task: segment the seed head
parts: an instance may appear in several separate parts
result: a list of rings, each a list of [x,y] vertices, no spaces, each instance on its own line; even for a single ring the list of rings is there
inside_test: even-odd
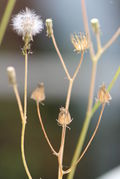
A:
[[[99,88],[99,90],[97,95],[97,99],[102,103],[110,103],[108,102],[112,99],[110,94],[107,90],[104,84]]]
[[[21,11],[16,15],[12,18],[12,24],[13,28],[17,33],[19,35],[23,37],[23,39],[26,35],[26,34],[31,37],[31,41],[32,39],[32,37],[41,32],[43,28],[43,22],[40,16],[36,15],[34,11],[29,9],[30,8],[26,8],[26,9]]]
[[[7,66],[8,79],[10,84],[12,85],[16,84],[16,75],[15,68],[11,66],[9,66],[8,68]]]
[[[58,121],[57,119],[58,123],[62,126],[65,125],[69,125],[71,122],[72,121],[71,118],[69,111],[68,111],[63,107],[61,107],[60,110],[60,112],[58,116]]]
[[[37,88],[32,92],[31,99],[35,100],[36,102],[40,102],[40,103],[45,100],[45,96],[44,85],[45,84],[41,83],[39,84],[38,84]]]
[[[79,53],[82,51],[86,51],[84,50],[88,49],[88,40],[87,35],[82,35],[81,32],[78,36],[77,34],[71,35],[71,41],[74,47],[75,47],[74,51],[77,51]]]

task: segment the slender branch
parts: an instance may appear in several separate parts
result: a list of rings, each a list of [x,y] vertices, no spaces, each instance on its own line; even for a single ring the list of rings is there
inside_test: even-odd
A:
[[[93,45],[91,39],[90,33],[89,29],[88,22],[87,14],[85,4],[85,0],[81,0],[82,12],[84,25],[86,34],[88,35],[89,48],[91,57],[92,59],[94,56],[94,50]]]
[[[83,61],[83,57],[84,53],[85,52],[81,51],[81,56],[80,61],[76,69],[72,78],[73,80],[74,81],[80,69],[81,65]]]
[[[74,154],[71,164],[71,167],[75,162],[75,160],[76,162],[82,150],[83,145],[86,137],[89,125],[92,118],[92,117],[100,105],[101,104],[100,102],[96,102],[93,107],[90,114],[88,115],[86,115],[86,117],[84,121],[83,127],[79,137],[78,141]],[[114,76],[111,82],[108,87],[108,91],[110,91],[114,85],[116,81],[120,75],[120,67],[119,67]],[[72,179],[73,177],[75,172],[76,166],[75,166],[69,174],[68,177],[68,179]]]
[[[100,31],[98,31],[96,35],[97,44],[98,52],[101,52],[102,48],[101,47],[101,42],[100,35]]]
[[[89,115],[91,111],[92,107],[93,99],[94,91],[95,81],[96,75],[97,61],[93,61],[92,64],[92,72],[91,77],[90,90],[89,94],[88,103],[87,114],[85,115]]]
[[[8,2],[5,10],[1,21],[0,24],[0,46],[1,46],[5,32],[7,27],[8,23],[9,20],[13,9],[15,4],[16,0],[8,0]]]
[[[24,89],[24,114],[25,122],[27,118],[26,114],[27,116],[27,80],[28,66],[28,55],[26,52],[25,57],[25,76]]]
[[[37,103],[37,111],[39,119],[41,126],[43,132],[46,140],[54,155],[58,156],[58,154],[54,149],[49,139],[43,124],[41,116],[39,107],[39,103],[37,101],[36,105]]]
[[[22,125],[21,139],[21,150],[22,158],[25,170],[27,175],[29,179],[32,179],[32,177],[29,171],[26,161],[25,157],[24,144],[25,132],[26,122],[23,122]]]
[[[54,46],[59,57],[63,67],[68,79],[70,80],[70,78],[71,78],[67,68],[64,61],[62,56],[59,50],[55,39],[54,34],[51,35],[51,36]]]
[[[16,98],[18,105],[19,110],[22,122],[23,124],[24,120],[24,117],[22,105],[20,97],[16,83],[15,85],[14,83],[13,88]]]
[[[118,29],[109,41],[104,45],[102,49],[102,53],[108,49],[112,44],[120,35],[120,26]]]
[[[100,122],[102,117],[105,106],[105,102],[104,104],[103,102],[102,107],[98,121],[95,129],[87,145],[83,151],[79,158],[70,168],[71,169],[69,169],[65,171],[64,170],[64,174],[66,174],[70,172],[71,172],[71,171],[81,160],[85,154],[93,140],[99,127]]]

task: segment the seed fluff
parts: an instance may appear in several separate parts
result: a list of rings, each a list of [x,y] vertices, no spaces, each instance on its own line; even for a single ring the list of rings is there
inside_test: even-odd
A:
[[[31,39],[32,41],[32,37],[39,33],[43,30],[43,22],[40,16],[36,15],[34,11],[35,10],[30,10],[30,9],[26,7],[26,9],[21,11],[12,18],[12,24],[13,28],[16,32],[16,33],[24,38],[27,35],[31,37]]]

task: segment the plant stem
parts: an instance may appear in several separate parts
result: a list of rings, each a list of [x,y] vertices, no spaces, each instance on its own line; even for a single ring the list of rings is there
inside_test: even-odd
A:
[[[22,105],[20,97],[16,83],[15,85],[14,83],[13,87],[16,98],[18,105],[19,110],[22,122],[23,124],[24,120],[24,117]]]
[[[70,172],[71,172],[71,171],[81,160],[85,154],[93,140],[99,127],[100,122],[102,117],[105,106],[105,102],[104,104],[103,102],[102,107],[99,117],[97,124],[93,133],[88,143],[82,153],[79,158],[70,168],[71,169],[69,169],[63,172],[66,174]]]
[[[39,103],[37,101],[37,111],[40,122],[42,130],[44,134],[46,140],[54,155],[58,156],[58,154],[54,149],[49,139],[44,127],[41,116],[39,107]]]
[[[32,177],[29,171],[25,157],[24,144],[25,132],[26,122],[23,122],[22,125],[21,139],[21,151],[23,163],[26,173],[29,179],[32,179]]]
[[[64,61],[62,56],[60,52],[55,39],[54,35],[53,33],[51,37],[54,45],[54,46],[59,57],[65,72],[68,79],[70,80],[70,75]]]
[[[0,46],[1,46],[4,35],[7,27],[8,23],[10,17],[15,4],[16,0],[8,0],[8,2],[5,10],[1,21],[0,24]]]
[[[24,146],[25,132],[26,123],[27,115],[26,117],[27,111],[27,78],[28,64],[28,55],[26,52],[25,57],[25,75],[24,90],[24,122],[22,124],[21,140],[21,150],[23,163],[26,173],[29,179],[32,179],[31,175],[28,168],[25,156]]]
[[[27,118],[26,114],[27,116],[27,80],[28,66],[28,55],[26,52],[25,57],[25,75],[24,88],[24,114],[25,122]]]

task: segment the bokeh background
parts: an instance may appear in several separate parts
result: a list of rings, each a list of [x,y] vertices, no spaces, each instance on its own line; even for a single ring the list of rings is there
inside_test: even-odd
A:
[[[45,127],[54,146],[58,150],[60,142],[61,132],[61,127],[57,125],[56,119],[57,119],[60,107],[64,106],[68,85],[65,74],[58,57],[55,51],[51,40],[46,35],[46,29],[41,34],[36,36],[32,45],[33,54],[29,58],[28,85],[28,121],[26,129],[25,144],[25,150],[27,162],[33,178],[52,179],[57,178],[57,160],[52,154],[43,136],[37,115],[35,103],[30,98],[31,93],[39,82],[44,82],[45,86],[46,98],[45,105],[41,107],[42,114]],[[6,71],[7,66],[12,65],[16,68],[17,80],[22,102],[23,100],[24,78],[24,57],[22,56],[21,49],[23,45],[22,39],[13,32],[10,20],[2,45],[0,48],[0,179],[16,179],[27,178],[23,166],[21,158],[20,145],[21,122],[19,113],[12,87],[8,83]],[[112,101],[106,107],[100,127],[96,136],[90,148],[80,163],[76,170],[75,179],[94,179],[106,172],[119,165],[120,165],[120,76],[111,91]],[[55,37],[66,64],[72,75],[79,61],[80,56],[73,52],[73,47],[70,41],[70,35],[74,32],[84,32],[84,29],[81,10],[81,4],[80,0],[68,1],[70,0],[37,0],[33,1],[29,0],[17,0],[13,11],[12,16],[17,13],[22,9],[28,7],[35,10],[37,14],[41,15],[44,22],[46,18],[52,18],[53,20]],[[91,61],[89,56],[89,52],[87,52],[84,57],[82,67],[74,84],[72,94],[70,106],[70,111],[73,121],[70,126],[71,130],[67,130],[64,160],[64,167],[67,168],[70,164],[84,120],[87,107],[88,95],[90,83],[91,67]],[[92,0],[86,0],[86,4],[89,23],[91,18],[95,17],[99,19],[101,28],[101,37],[102,45],[106,43],[114,33],[120,25],[120,0],[100,0],[96,1]],[[107,50],[101,58],[98,64],[94,97],[94,102],[97,95],[97,91],[100,85],[104,82],[108,86],[120,64],[120,38],[118,38],[114,44]],[[85,144],[86,144],[92,133],[96,124],[100,110],[100,108],[94,116],[90,125]],[[0,0],[0,19],[1,19],[8,0]],[[92,38],[96,49],[96,42],[90,26]]]

